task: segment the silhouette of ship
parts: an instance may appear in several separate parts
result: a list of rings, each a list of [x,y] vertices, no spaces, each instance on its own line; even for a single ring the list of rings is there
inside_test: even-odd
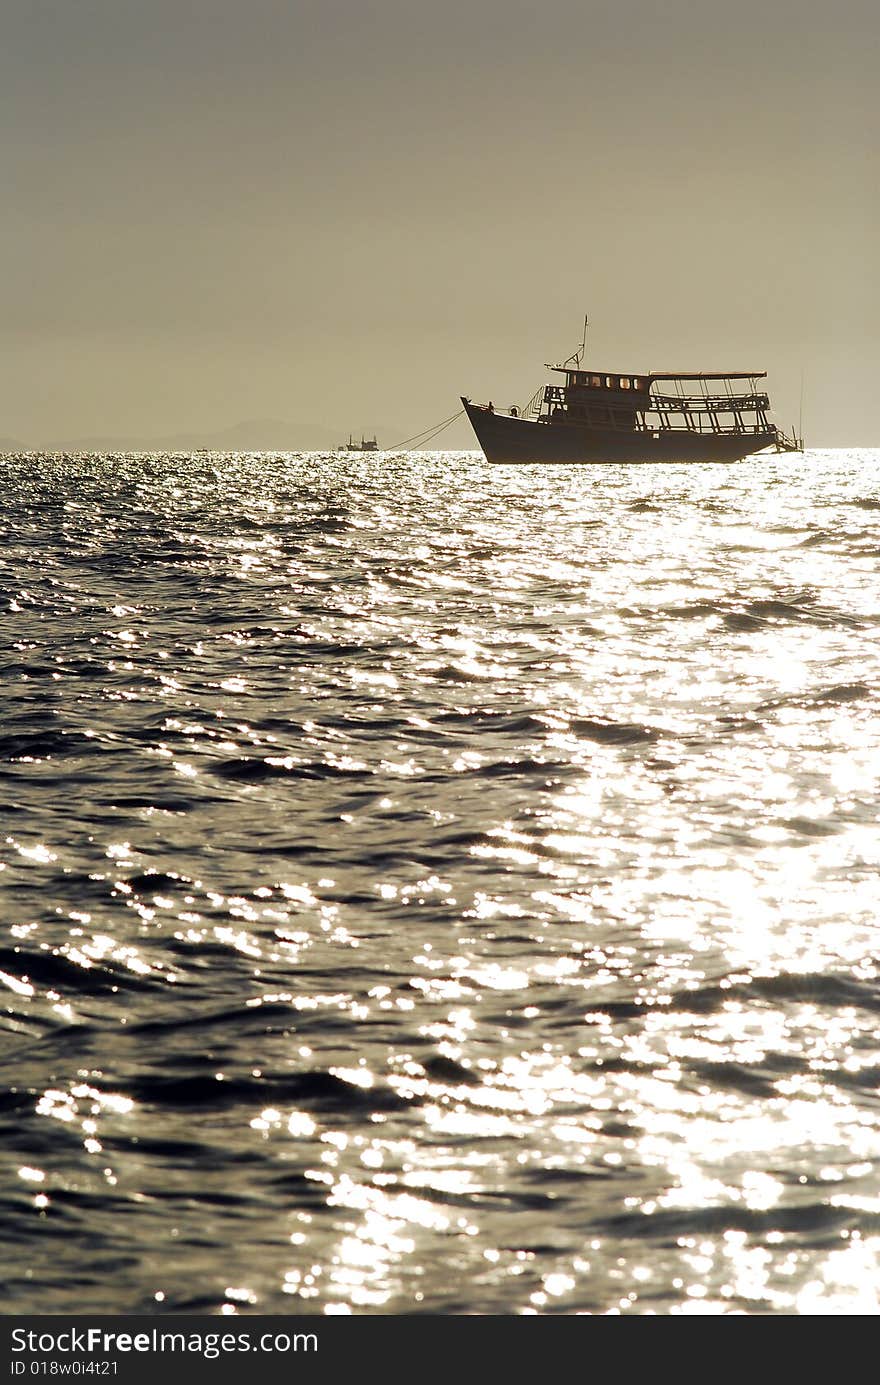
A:
[[[360,442],[355,441],[350,434],[348,442],[340,445],[338,451],[374,452],[379,450],[378,444],[375,435],[370,439],[366,439],[362,436]]]
[[[612,463],[737,461],[772,447],[777,452],[803,451],[803,440],[793,431],[790,437],[768,419],[769,397],[756,383],[766,377],[766,371],[700,371],[622,372],[582,366],[587,324],[580,350],[561,364],[546,367],[564,376],[564,383],[543,385],[524,408],[496,409],[492,402],[478,405],[462,395],[462,403],[487,460],[493,463]]]

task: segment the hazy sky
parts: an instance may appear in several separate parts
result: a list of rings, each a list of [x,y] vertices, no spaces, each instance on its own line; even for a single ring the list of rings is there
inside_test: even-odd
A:
[[[453,413],[460,393],[504,403],[526,400],[544,377],[543,362],[574,350],[585,310],[591,315],[590,353],[606,369],[767,367],[778,422],[795,422],[803,369],[807,439],[817,445],[878,444],[878,97],[880,10],[875,0],[618,0],[118,0],[0,0],[0,182],[3,192],[0,434],[32,444],[96,434],[152,435],[224,428],[246,418],[269,417],[343,433],[378,430],[387,444]]]

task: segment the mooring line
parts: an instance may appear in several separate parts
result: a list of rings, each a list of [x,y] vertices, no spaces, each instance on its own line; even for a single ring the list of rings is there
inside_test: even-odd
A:
[[[431,440],[438,435],[464,414],[465,410],[461,409],[456,413],[440,423],[424,430],[394,445],[381,450],[388,452],[398,451],[406,448],[412,443],[421,440],[421,445]]]

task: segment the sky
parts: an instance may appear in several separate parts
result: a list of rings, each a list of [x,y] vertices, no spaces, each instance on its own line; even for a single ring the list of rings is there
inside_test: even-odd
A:
[[[389,445],[454,413],[460,395],[523,404],[547,376],[543,365],[575,350],[588,312],[587,359],[608,370],[766,369],[777,422],[789,428],[801,412],[808,445],[880,446],[876,388],[880,310],[877,267],[880,16],[875,0],[617,0],[0,0],[0,275],[0,435],[36,447],[106,436],[137,441],[183,433],[207,437],[250,420],[274,420],[291,448],[326,445],[363,432]],[[461,423],[433,445],[476,445]]]

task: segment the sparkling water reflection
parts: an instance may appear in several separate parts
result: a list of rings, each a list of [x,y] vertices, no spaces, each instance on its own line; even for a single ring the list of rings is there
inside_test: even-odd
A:
[[[877,454],[834,452],[701,468],[490,468],[470,454],[335,459],[323,456],[30,457],[0,461],[4,828],[0,861],[5,1072],[0,1113],[9,1162],[2,1184],[8,1312],[877,1313],[880,1276],[878,861]]]

